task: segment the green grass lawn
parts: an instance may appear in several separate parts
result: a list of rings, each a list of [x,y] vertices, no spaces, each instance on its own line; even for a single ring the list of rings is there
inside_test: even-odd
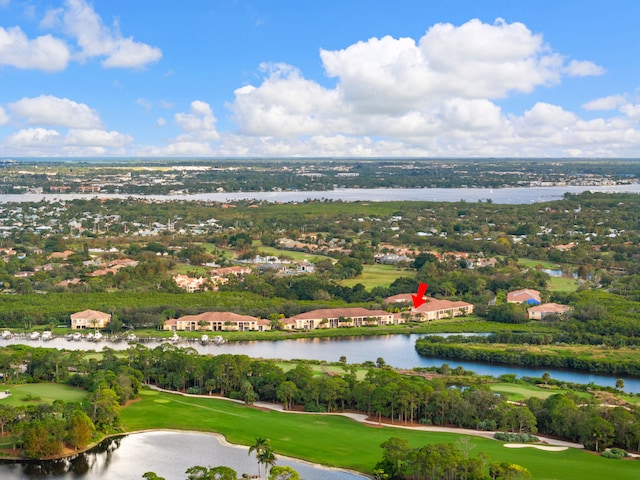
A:
[[[5,391],[10,391],[12,395],[0,400],[0,404],[6,404],[16,406],[33,405],[41,403],[52,403],[56,400],[61,400],[67,402],[80,402],[87,396],[87,391],[66,385],[58,384],[38,383],[40,384],[31,384],[11,385],[1,386],[0,390]],[[27,398],[37,398],[33,400],[24,400]]]
[[[571,278],[561,277],[551,277],[548,285],[548,289],[553,292],[563,292],[568,293],[576,291],[578,287],[578,283],[575,279]]]
[[[336,374],[343,375],[348,372],[342,366],[336,365],[330,365],[323,363],[318,364],[309,364],[315,376],[322,376],[328,374]],[[297,366],[297,363],[280,361],[275,364],[281,368],[285,373]],[[356,377],[360,382],[365,378],[369,370],[368,368],[357,368],[355,372]]]
[[[563,292],[567,293],[576,291],[578,287],[578,284],[575,279],[563,277],[550,277],[550,279],[548,287],[551,292]],[[545,269],[556,270],[565,270],[568,265],[565,265],[548,261],[525,258],[518,259],[518,265],[528,268],[534,268],[541,267]]]
[[[406,439],[412,448],[432,443],[456,443],[462,438],[458,434],[419,431],[382,426],[367,426],[338,415],[300,415],[270,411],[263,411],[228,401],[209,398],[193,398],[144,390],[141,401],[132,403],[123,409],[120,417],[125,431],[152,429],[178,429],[221,433],[233,444],[250,445],[259,437],[269,438],[276,453],[326,465],[352,469],[369,474],[381,457],[380,444],[393,436]],[[576,480],[613,478],[624,479],[638,478],[639,464],[635,462],[610,460],[576,449],[559,452],[546,452],[533,449],[504,449],[502,442],[473,436],[469,443],[474,447],[470,454],[475,455],[484,450],[492,460],[520,464],[530,470],[534,479],[541,480],[561,479]]]
[[[539,266],[545,269],[558,270],[562,270],[563,266],[557,263],[543,260],[532,259],[526,258],[520,258],[517,263],[522,266],[529,268],[535,268]]]
[[[340,284],[351,287],[359,283],[363,284],[368,291],[377,286],[387,287],[391,285],[396,279],[403,276],[407,276],[411,277],[415,276],[416,272],[411,270],[400,269],[391,265],[385,265],[376,264],[372,265],[363,265],[363,273],[357,277],[350,279],[341,281]]]
[[[543,399],[545,399],[555,394],[562,394],[567,393],[568,390],[547,388],[543,388],[532,385],[520,385],[505,383],[499,383],[497,384],[491,384],[490,387],[491,391],[498,393],[503,393],[507,395],[510,401],[521,401],[533,397]],[[585,392],[576,392],[580,397],[587,398],[593,396]]]

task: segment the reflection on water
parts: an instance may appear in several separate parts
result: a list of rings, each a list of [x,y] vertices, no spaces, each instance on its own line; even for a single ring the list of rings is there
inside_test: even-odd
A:
[[[0,480],[63,479],[98,480],[100,479],[140,480],[145,472],[151,471],[169,480],[178,480],[186,478],[186,468],[197,465],[212,467],[224,465],[233,468],[240,476],[244,473],[251,475],[257,474],[257,463],[253,455],[248,455],[248,447],[224,445],[213,435],[200,433],[159,431],[142,433],[108,439],[90,451],[65,459],[50,461],[34,461],[15,463],[0,462]],[[277,465],[288,465],[298,471],[303,480],[365,480],[366,477],[335,469],[325,469],[283,457],[277,457]]]
[[[389,335],[307,338],[273,341],[232,342],[221,345],[202,345],[198,343],[178,343],[179,347],[191,347],[203,354],[244,354],[252,357],[289,360],[294,359],[322,360],[335,363],[344,355],[349,363],[375,362],[380,357],[390,366],[398,368],[411,369],[415,367],[437,367],[447,363],[454,367],[459,366],[479,374],[497,377],[503,374],[514,374],[518,376],[533,376],[540,377],[545,371],[550,372],[553,379],[582,384],[593,383],[597,385],[615,387],[616,376],[579,371],[555,369],[548,367],[525,367],[420,356],[415,349],[415,341],[426,334],[396,334]],[[122,350],[131,347],[126,343],[103,342],[99,343],[85,341],[71,342],[59,337],[45,342],[14,338],[7,340],[0,339],[0,346],[15,343],[54,348],[89,350],[100,350],[106,346],[113,349]],[[625,392],[640,393],[640,379],[624,376]],[[158,347],[159,342],[145,344],[150,349]]]

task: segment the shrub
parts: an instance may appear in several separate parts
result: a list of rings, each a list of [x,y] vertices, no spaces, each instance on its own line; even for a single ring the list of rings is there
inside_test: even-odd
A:
[[[27,393],[25,396],[21,397],[21,401],[27,402],[30,401],[41,401],[41,397],[33,394],[31,393]]]
[[[529,443],[538,442],[539,438],[533,435],[526,433],[516,433],[498,432],[494,434],[494,438],[498,440],[510,442]]]
[[[321,404],[317,405],[313,402],[310,402],[305,404],[304,409],[305,412],[322,413],[328,412],[327,411],[327,409],[325,405]]]
[[[496,430],[497,426],[497,422],[495,420],[491,419],[487,419],[482,421],[478,422],[477,427],[478,430],[485,431],[491,431]]]
[[[625,450],[618,448],[611,448],[606,450],[602,453],[602,457],[606,458],[615,459],[621,459],[629,455],[627,453]]]

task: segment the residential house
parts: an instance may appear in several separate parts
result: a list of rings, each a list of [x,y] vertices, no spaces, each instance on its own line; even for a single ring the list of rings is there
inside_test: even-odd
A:
[[[537,320],[544,321],[545,319],[554,318],[554,319],[560,317],[567,312],[571,310],[571,307],[565,305],[553,303],[546,303],[544,304],[538,305],[527,309],[528,314],[528,318],[532,320]]]
[[[529,305],[541,305],[541,296],[539,291],[532,289],[523,289],[509,292],[508,291],[507,298],[507,303],[525,303]]]
[[[164,330],[173,331],[266,331],[271,329],[270,321],[247,315],[241,315],[231,312],[220,312],[214,311],[193,315],[189,315],[174,319],[165,320]]]
[[[225,277],[234,276],[238,277],[243,275],[247,275],[252,273],[252,269],[248,267],[236,266],[232,266],[230,267],[225,267],[214,269],[210,271],[210,275],[215,276]]]
[[[193,278],[186,275],[180,274],[176,274],[173,278],[178,287],[184,290],[188,293],[193,293],[202,291],[206,290],[206,279],[203,277]]]
[[[495,267],[497,263],[497,259],[495,258],[477,258],[473,263],[473,267],[476,268],[491,267]]]
[[[109,267],[117,269],[131,267],[136,267],[139,263],[138,261],[127,258],[123,258],[125,259],[117,259],[110,262],[108,263]]]
[[[235,266],[227,267],[218,268],[214,269],[209,272],[211,276],[210,278],[212,282],[215,286],[216,291],[219,285],[223,285],[227,283],[231,277],[239,277],[250,274],[253,270],[249,267]]]
[[[63,252],[54,252],[49,255],[50,260],[51,259],[58,259],[65,260],[69,257],[75,253],[76,252],[74,252],[70,250],[66,250]]]
[[[359,307],[345,308],[321,309],[299,314],[284,320],[282,322],[286,329],[309,330],[320,328],[354,327],[386,325],[392,325],[400,323],[405,323],[400,319],[396,318],[393,314],[382,310],[370,310]]]
[[[101,188],[100,186],[96,185],[81,185],[79,186],[78,187],[78,192],[83,193],[96,193],[100,192]]]
[[[100,329],[105,328],[111,319],[111,315],[103,312],[87,309],[70,315],[71,324],[71,328],[76,330],[80,329],[95,328]]]
[[[474,308],[473,304],[461,301],[451,301],[444,299],[429,298],[427,302],[416,308],[412,308],[411,312],[415,320],[428,321],[446,318],[452,318],[457,316],[468,315],[473,313]]]
[[[386,303],[395,304],[409,304],[413,303],[412,294],[398,294],[385,298],[384,302]]]

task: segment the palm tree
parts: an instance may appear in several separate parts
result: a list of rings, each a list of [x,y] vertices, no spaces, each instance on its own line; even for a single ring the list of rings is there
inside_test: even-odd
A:
[[[272,450],[270,446],[267,446],[262,453],[258,458],[259,463],[265,464],[265,478],[268,478],[270,466],[271,467],[275,466],[277,460],[273,450]]]
[[[260,478],[260,470],[261,472],[260,466],[262,462],[263,464],[262,457],[263,453],[268,449],[270,450],[270,446],[269,439],[261,437],[256,437],[254,444],[249,447],[248,455],[255,451],[255,455],[258,461],[258,475]]]

